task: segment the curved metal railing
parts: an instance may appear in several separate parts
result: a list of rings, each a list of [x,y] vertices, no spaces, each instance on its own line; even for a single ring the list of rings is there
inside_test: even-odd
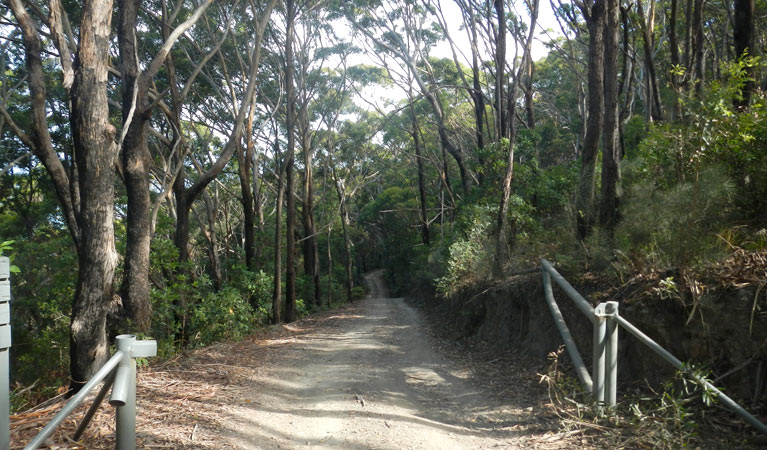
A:
[[[618,327],[622,327],[646,346],[713,394],[726,406],[761,432],[767,434],[767,426],[705,379],[694,373],[678,359],[624,318],[618,314],[618,302],[604,302],[593,308],[556,270],[548,260],[541,259],[541,268],[545,296],[555,322],[564,341],[569,355],[575,367],[577,375],[587,391],[592,393],[599,406],[615,406],[617,394],[618,344]],[[591,377],[554,298],[551,282],[552,278],[593,324],[593,364]]]

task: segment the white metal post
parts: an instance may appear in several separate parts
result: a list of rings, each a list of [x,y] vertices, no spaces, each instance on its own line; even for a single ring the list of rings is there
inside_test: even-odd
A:
[[[10,428],[9,413],[10,415],[9,382],[10,362],[9,357],[11,342],[10,307],[11,294],[10,283],[10,260],[6,257],[0,257],[0,448],[10,448]]]
[[[136,340],[135,335],[120,335],[115,338],[117,350],[123,353],[123,357],[116,370],[110,404],[117,407],[116,416],[116,450],[136,450],[135,430],[136,410],[136,363],[131,354],[131,348]]]
[[[618,362],[618,322],[616,318],[618,314],[618,302],[611,301],[606,303],[605,309],[607,316],[607,329],[605,359],[605,402],[609,407],[614,407],[617,402],[617,384]]]
[[[594,317],[595,317],[593,333],[593,373],[592,377],[594,384],[594,397],[597,403],[600,407],[605,404],[605,372],[607,321],[604,308],[604,304],[599,304],[594,310]]]

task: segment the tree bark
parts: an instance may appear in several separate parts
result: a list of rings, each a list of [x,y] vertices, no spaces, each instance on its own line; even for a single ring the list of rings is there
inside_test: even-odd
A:
[[[202,194],[205,207],[208,230],[203,230],[208,246],[208,254],[210,266],[210,271],[214,289],[216,292],[220,291],[223,285],[223,278],[222,267],[219,255],[219,248],[218,237],[215,228],[217,220],[218,203],[207,191]],[[202,221],[198,220],[203,228]]]
[[[416,157],[416,162],[418,182],[422,241],[425,245],[430,246],[430,230],[427,212],[427,204],[425,188],[423,161],[421,146],[421,142],[419,138],[419,129],[412,101],[412,92],[409,97],[410,103],[409,107],[412,124],[412,130],[411,135],[413,140]]]
[[[255,218],[254,201],[251,180],[250,176],[251,172],[251,163],[254,157],[253,126],[255,104],[251,104],[246,130],[246,144],[245,148],[238,148],[236,152],[238,163],[238,172],[240,181],[241,193],[241,202],[243,210],[243,221],[244,249],[246,266],[249,271],[254,271],[255,267]]]
[[[70,96],[72,107],[71,118],[75,159],[77,164],[81,208],[79,219],[81,241],[78,251],[79,270],[70,328],[70,355],[71,387],[78,390],[110,356],[106,332],[106,313],[113,296],[113,281],[117,260],[114,244],[114,188],[113,167],[116,150],[114,141],[116,130],[109,122],[109,110],[107,100],[107,75],[111,29],[112,1],[84,1],[81,20],[79,46],[74,64],[75,74]]]
[[[741,58],[745,55],[752,56],[756,56],[754,50],[754,24],[755,0],[734,0],[734,31],[733,35],[736,58]],[[746,67],[748,79],[742,89],[740,98],[734,99],[734,105],[740,110],[744,110],[749,107],[754,87],[754,82],[752,78],[754,71],[753,67]]]
[[[581,153],[581,163],[578,190],[576,201],[576,235],[579,241],[583,241],[591,232],[595,219],[595,175],[599,144],[604,117],[604,76],[605,50],[604,37],[605,15],[605,0],[596,0],[590,7],[584,6],[583,13],[586,18],[589,31],[588,70],[588,110],[586,134],[584,138]]]
[[[649,17],[645,16],[643,5],[641,0],[637,0],[637,10],[639,14],[640,25],[642,31],[644,58],[646,74],[647,106],[648,114],[650,121],[663,121],[662,105],[660,98],[660,94],[657,80],[653,55],[653,36],[655,5],[655,0],[650,0]]]
[[[499,142],[503,137],[508,137],[506,125],[506,110],[504,107],[503,96],[505,81],[505,77],[504,73],[506,62],[506,20],[504,8],[504,0],[494,0],[494,6],[497,18],[496,48],[495,59],[495,68],[496,72],[495,83],[496,133],[496,138]]]
[[[136,331],[148,331],[151,321],[151,312],[149,274],[149,264],[151,237],[151,202],[149,186],[149,172],[151,161],[147,142],[148,120],[151,114],[148,99],[148,78],[140,74],[137,57],[136,26],[139,4],[139,0],[120,0],[118,4],[119,10],[119,28],[118,41],[121,59],[122,103],[123,126],[128,127],[121,151],[124,183],[126,188],[127,198],[126,231],[126,252],[122,286],[120,290],[122,301],[127,317],[131,319]]]
[[[285,169],[286,177],[287,217],[286,232],[286,295],[285,321],[289,323],[297,320],[296,299],[295,238],[296,224],[294,167],[296,114],[295,109],[294,64],[293,40],[296,12],[295,2],[291,0],[285,0],[286,16],[285,54],[286,64],[285,78],[286,100],[286,122],[287,144]]]
[[[619,217],[620,195],[620,146],[618,140],[619,134],[618,59],[620,36],[619,0],[606,0],[606,6],[604,80],[604,101],[605,107],[604,130],[604,143],[602,163],[602,184],[599,220],[602,230],[606,232],[608,238],[612,239]]]
[[[515,141],[517,132],[516,121],[516,97],[524,72],[527,68],[527,60],[531,58],[531,50],[538,13],[539,0],[532,0],[529,31],[524,46],[524,51],[521,62],[510,87],[509,114],[510,118],[509,129],[509,138],[506,171],[502,186],[502,194],[500,199],[497,220],[496,250],[493,268],[493,275],[498,278],[502,275],[507,256],[508,243],[512,239],[507,232],[507,219],[512,183],[514,175],[514,159]]]
[[[705,44],[704,39],[703,14],[704,0],[695,0],[693,20],[694,38],[694,74],[695,90],[696,94],[700,95],[702,91],[702,85],[704,81],[704,52]]]
[[[679,0],[671,0],[668,32],[669,36],[670,57],[671,63],[673,68],[678,68],[681,64],[677,31]],[[680,90],[680,80],[678,75],[672,71],[670,75],[670,82],[674,92],[674,100],[672,112],[672,120],[678,119],[681,112],[679,100]]]
[[[529,130],[535,129],[535,110],[534,99],[533,78],[535,69],[535,65],[531,58],[528,58],[525,79],[525,103],[527,126]]]
[[[278,138],[275,137],[275,141],[274,145],[275,151],[275,160],[278,161],[278,171],[277,190],[275,202],[275,226],[274,249],[274,283],[272,303],[272,324],[280,323],[282,319],[282,223],[284,192],[284,179],[285,173],[278,146]]]
[[[304,162],[303,207],[302,214],[304,233],[304,238],[302,243],[304,256],[304,266],[306,275],[311,277],[313,288],[313,298],[309,299],[314,305],[319,306],[321,298],[321,291],[319,267],[319,261],[318,240],[316,236],[313,196],[313,147],[309,130],[308,111],[304,110],[307,106],[303,104],[301,113],[302,149],[303,147]]]

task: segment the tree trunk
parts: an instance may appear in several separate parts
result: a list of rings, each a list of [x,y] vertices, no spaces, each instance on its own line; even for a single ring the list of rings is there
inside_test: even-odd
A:
[[[109,351],[106,332],[106,313],[113,296],[113,280],[117,259],[114,244],[114,185],[113,168],[115,153],[115,128],[110,124],[107,97],[107,71],[109,64],[109,48],[111,31],[112,1],[84,1],[82,12],[79,46],[75,61],[75,76],[70,95],[72,110],[71,116],[74,151],[77,166],[81,209],[79,219],[82,234],[78,254],[79,269],[70,327],[70,351],[71,387],[77,390],[92,376],[109,357]]]
[[[584,14],[588,19],[587,23],[589,31],[588,70],[588,116],[586,121],[587,127],[581,151],[581,164],[578,191],[576,199],[576,234],[579,241],[583,241],[591,232],[594,224],[595,210],[595,175],[599,144],[604,117],[604,76],[605,46],[604,42],[605,8],[604,0],[596,0],[589,10],[584,10]]]
[[[507,121],[505,115],[503,88],[505,84],[505,77],[504,73],[506,61],[506,20],[504,8],[504,0],[494,0],[494,6],[497,18],[495,66],[496,73],[495,82],[495,97],[496,118],[495,122],[496,128],[496,138],[499,142],[501,138],[508,137],[506,126]]]
[[[263,246],[261,242],[264,234],[264,228],[265,224],[263,208],[262,204],[263,200],[261,195],[260,166],[259,158],[254,151],[253,156],[252,172],[254,200],[254,213],[257,221],[259,234],[254,240],[255,244],[255,258],[257,266],[262,265]]]
[[[502,186],[502,194],[500,199],[497,220],[496,250],[493,268],[493,275],[498,278],[502,275],[507,256],[509,237],[506,230],[510,196],[514,172],[514,148],[517,131],[516,122],[516,97],[523,74],[527,67],[527,60],[531,58],[531,50],[538,13],[539,0],[533,0],[531,8],[531,22],[527,39],[524,43],[524,51],[521,63],[514,77],[510,89],[509,115],[510,119],[509,128],[509,136],[506,171]]]
[[[754,49],[754,20],[755,4],[754,0],[734,0],[734,32],[733,36],[734,40],[735,54],[736,58],[742,58],[746,53],[749,56],[756,56]],[[741,97],[734,100],[734,105],[740,110],[744,110],[749,107],[754,86],[754,81],[749,79],[742,88]],[[754,67],[747,67],[746,69],[748,78],[753,77]]]
[[[637,0],[637,10],[639,14],[640,25],[642,31],[644,58],[646,74],[646,85],[647,95],[646,106],[650,121],[659,121],[663,120],[661,100],[656,74],[654,60],[652,51],[653,41],[653,36],[655,5],[655,0],[650,0],[649,17],[645,17],[643,5],[641,0]]]
[[[246,145],[245,149],[239,148],[236,151],[241,191],[241,201],[243,209],[243,221],[244,249],[246,266],[249,271],[254,271],[255,267],[255,215],[253,194],[250,176],[251,172],[251,162],[253,161],[254,145],[252,136],[255,104],[251,104],[250,111],[246,128]]]
[[[485,145],[484,138],[485,101],[480,82],[480,73],[478,52],[477,39],[476,21],[472,12],[471,23],[472,53],[472,73],[473,83],[472,96],[474,100],[474,109],[476,129],[476,136],[477,148],[479,151],[479,161],[480,167],[484,168],[484,161],[483,150]],[[480,171],[479,180],[481,185],[483,181],[482,171]]]
[[[702,91],[702,85],[704,81],[704,50],[705,44],[704,39],[703,14],[704,0],[695,0],[693,21],[694,37],[694,72],[695,90],[696,94],[700,95]]]
[[[535,65],[531,58],[528,58],[525,80],[525,103],[527,126],[529,130],[535,129],[535,120],[534,97],[533,80]]]
[[[207,192],[203,192],[203,199],[205,206],[208,230],[204,232],[208,246],[208,254],[210,266],[210,271],[214,289],[216,292],[220,291],[223,285],[223,280],[222,267],[219,255],[219,246],[217,234],[215,228],[217,220],[218,202],[213,199]],[[203,228],[202,221],[198,220]]]
[[[427,203],[425,189],[424,171],[421,144],[419,137],[419,129],[415,113],[412,102],[412,95],[411,93],[409,107],[413,129],[411,135],[413,140],[416,157],[419,195],[419,201],[421,221],[421,231],[423,244],[430,245],[430,230],[427,212]]]
[[[336,187],[339,199],[342,228],[344,243],[345,256],[346,274],[346,280],[345,285],[347,297],[347,302],[352,302],[353,275],[353,265],[351,247],[351,243],[348,232],[348,228],[350,221],[346,204],[346,194],[339,180],[336,180]]]
[[[304,165],[303,208],[303,225],[305,238],[302,243],[304,256],[304,266],[306,275],[311,277],[313,286],[313,298],[308,300],[315,305],[320,307],[321,291],[319,268],[319,260],[318,241],[316,235],[313,198],[313,172],[312,168],[313,160],[313,150],[311,140],[309,134],[309,122],[307,117],[302,117],[302,145],[304,154]],[[302,111],[302,116],[307,112]]]
[[[619,4],[618,0],[607,0],[606,9],[604,79],[604,103],[605,107],[604,128],[605,132],[602,165],[602,183],[600,213],[600,227],[607,233],[607,237],[611,240],[619,218],[620,195],[619,191],[620,181],[620,146],[618,140],[619,135],[618,60],[620,33]]]
[[[295,102],[293,38],[296,9],[293,0],[285,0],[286,18],[285,56],[286,62],[285,82],[286,94],[286,121],[287,145],[285,169],[286,177],[287,216],[286,237],[286,307],[285,322],[294,322],[297,318],[296,303],[295,232],[296,223],[294,167],[295,139],[295,127],[296,121]]]
[[[277,192],[275,202],[275,226],[274,249],[274,285],[272,303],[272,323],[276,324],[281,322],[282,318],[282,223],[284,192],[284,177],[285,173],[283,164],[279,161],[278,168]],[[274,142],[276,161],[281,158],[276,137]]]
[[[123,306],[128,316],[132,321],[133,331],[148,331],[151,321],[151,312],[149,274],[151,239],[151,205],[149,175],[151,160],[147,142],[148,119],[151,112],[148,99],[148,79],[139,72],[137,57],[136,26],[139,4],[138,0],[119,0],[120,19],[118,39],[121,59],[122,103],[123,126],[128,126],[121,152],[122,165],[127,196],[126,235],[126,250],[122,285],[120,290]]]
[[[669,24],[669,38],[670,56],[672,67],[676,68],[681,65],[677,32],[678,14],[678,0],[671,0]],[[670,82],[674,92],[674,100],[672,114],[672,120],[678,119],[681,112],[679,100],[680,90],[680,81],[679,76],[672,71],[670,75]]]

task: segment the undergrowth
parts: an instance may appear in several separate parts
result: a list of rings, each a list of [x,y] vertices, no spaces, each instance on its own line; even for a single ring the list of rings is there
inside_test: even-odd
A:
[[[598,448],[646,448],[672,450],[683,448],[752,449],[758,448],[760,443],[748,429],[735,428],[729,418],[735,414],[727,410],[717,407],[717,402],[714,394],[690,377],[688,373],[695,373],[699,379],[707,379],[707,373],[698,369],[688,368],[683,371],[676,371],[674,377],[657,388],[649,386],[624,395],[615,408],[600,407],[583,388],[577,380],[568,375],[571,371],[569,364],[561,360],[564,350],[564,346],[549,354],[549,365],[545,374],[539,374],[540,382],[546,386],[549,394],[549,406],[559,418],[561,427],[565,432],[581,434]]]

